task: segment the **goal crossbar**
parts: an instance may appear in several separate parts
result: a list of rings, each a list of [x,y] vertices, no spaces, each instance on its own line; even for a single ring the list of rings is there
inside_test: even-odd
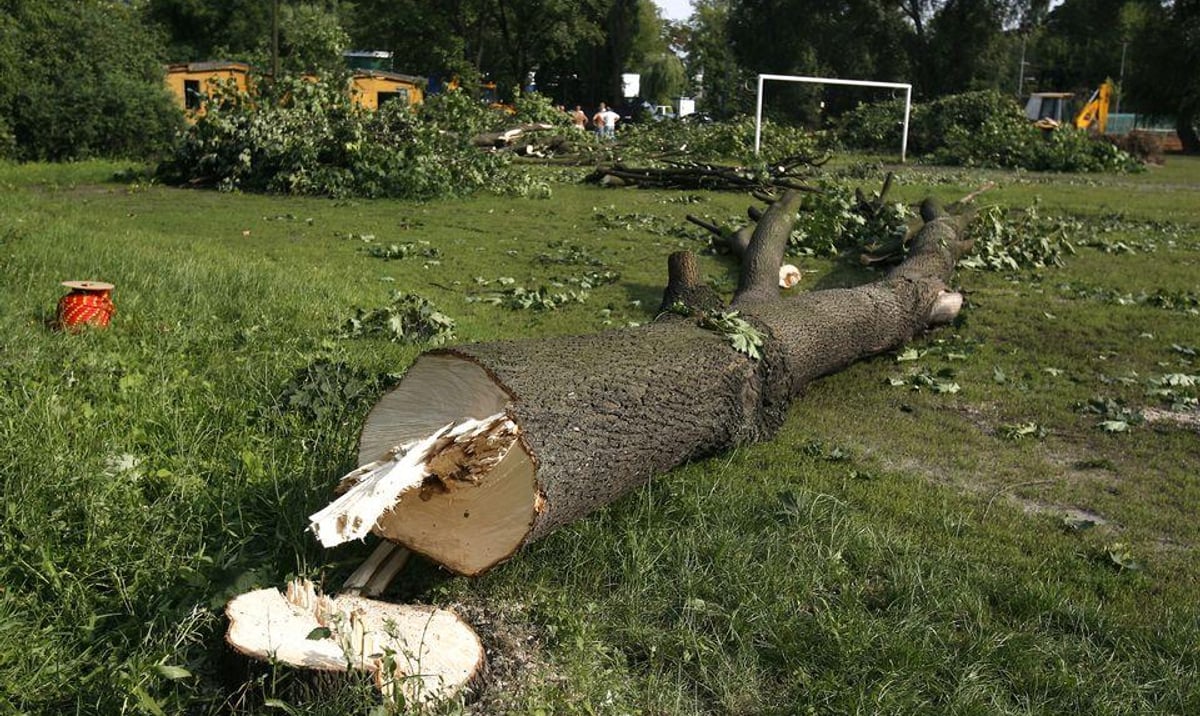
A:
[[[901,154],[901,163],[906,160],[911,103],[912,85],[908,83],[885,82],[804,76],[769,74],[759,74],[757,84],[754,151],[756,156],[760,153],[763,97],[764,80],[784,81],[791,82],[856,86],[879,87],[905,90],[905,108],[902,133]]]

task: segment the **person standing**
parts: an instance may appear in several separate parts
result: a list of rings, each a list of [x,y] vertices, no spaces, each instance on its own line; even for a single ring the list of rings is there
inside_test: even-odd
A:
[[[604,136],[609,140],[615,139],[615,130],[617,123],[620,119],[620,115],[610,108],[606,108],[603,113],[604,121]]]
[[[585,132],[588,119],[580,105],[576,105],[574,110],[571,114],[571,120],[576,129]]]
[[[597,111],[592,117],[592,121],[595,132],[598,139],[604,139],[606,135],[605,132],[605,114],[607,110],[606,104],[601,102]]]

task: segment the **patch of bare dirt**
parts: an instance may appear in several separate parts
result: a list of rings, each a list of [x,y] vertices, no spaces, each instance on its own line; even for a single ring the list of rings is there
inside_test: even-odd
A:
[[[1167,410],[1150,407],[1142,410],[1143,417],[1149,423],[1165,423],[1189,429],[1200,433],[1200,410],[1178,411]]]
[[[546,670],[542,657],[543,634],[534,625],[526,604],[512,602],[490,603],[472,601],[456,603],[453,607],[475,630],[485,648],[487,666],[481,681],[474,689],[479,698],[468,703],[469,714],[509,713],[511,699],[522,691],[532,675]]]
[[[1060,517],[1064,524],[1077,528],[1110,525],[1109,521],[1099,514],[1088,510],[1072,506],[1061,505],[1013,497],[1013,501],[1017,504],[1026,512],[1032,514],[1041,514]]]

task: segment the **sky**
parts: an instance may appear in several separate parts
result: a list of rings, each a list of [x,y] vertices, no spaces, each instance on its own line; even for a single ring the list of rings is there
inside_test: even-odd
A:
[[[655,4],[659,6],[665,18],[672,20],[686,20],[690,15],[692,10],[691,5],[691,0],[654,0]],[[1053,9],[1062,4],[1063,0],[1051,0],[1050,8]]]
[[[664,17],[669,20],[685,20],[691,15],[691,0],[654,0],[655,4],[659,6]]]

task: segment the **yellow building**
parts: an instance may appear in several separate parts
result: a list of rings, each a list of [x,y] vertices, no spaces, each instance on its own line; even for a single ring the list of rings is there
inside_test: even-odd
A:
[[[248,81],[250,66],[246,63],[217,61],[211,62],[177,63],[168,65],[166,69],[166,83],[177,104],[191,118],[203,116],[205,102],[219,84],[232,80],[240,92],[247,92],[249,87]]]
[[[400,101],[410,106],[423,103],[423,78],[379,70],[355,70],[351,80],[351,96],[354,103],[365,108],[375,110],[388,101]]]
[[[239,91],[248,92],[250,65],[237,62],[194,62],[170,64],[166,69],[166,83],[176,102],[190,120],[204,115],[206,101],[220,84],[233,79]],[[418,77],[386,71],[360,69],[353,72],[348,89],[352,100],[356,105],[373,110],[390,101],[400,101],[409,106],[422,103],[424,79]],[[308,81],[319,81],[315,75],[304,75]]]

